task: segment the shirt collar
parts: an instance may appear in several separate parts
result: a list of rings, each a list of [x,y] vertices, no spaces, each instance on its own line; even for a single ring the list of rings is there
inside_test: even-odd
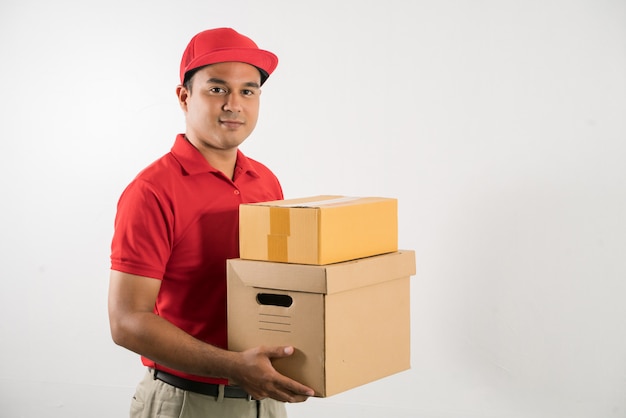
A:
[[[186,139],[184,134],[178,134],[171,150],[171,153],[180,164],[185,172],[190,175],[200,174],[210,172],[219,173],[219,171],[210,165],[199,151]],[[255,177],[260,177],[248,158],[238,149],[237,152],[237,159],[234,177],[236,179],[244,173],[248,173]]]

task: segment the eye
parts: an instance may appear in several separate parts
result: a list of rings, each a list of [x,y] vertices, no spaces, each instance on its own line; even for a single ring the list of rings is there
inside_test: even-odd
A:
[[[256,92],[254,90],[246,89],[244,90],[242,90],[242,95],[247,96],[251,96],[255,94]]]
[[[215,86],[216,87],[213,87],[209,88],[209,92],[215,94],[222,94],[226,93],[226,90],[224,88]]]

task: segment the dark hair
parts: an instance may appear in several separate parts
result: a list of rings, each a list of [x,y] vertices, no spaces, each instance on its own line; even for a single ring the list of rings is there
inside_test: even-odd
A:
[[[204,66],[202,67],[195,68],[185,73],[185,74],[183,82],[183,85],[191,94],[192,90],[192,79],[196,72],[197,72],[201,69],[205,67]]]

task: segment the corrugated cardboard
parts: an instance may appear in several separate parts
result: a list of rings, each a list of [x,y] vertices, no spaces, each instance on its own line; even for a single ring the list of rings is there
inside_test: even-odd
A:
[[[398,233],[397,208],[397,199],[376,197],[315,196],[306,198],[247,204],[240,205],[240,257],[244,259],[322,265],[397,251]]]
[[[324,266],[293,264],[236,259],[227,262],[229,349],[239,351],[258,346],[291,345],[297,349],[292,356],[274,361],[275,368],[280,372],[314,389],[317,397],[326,397],[410,368],[410,276],[415,274],[415,255],[413,251],[402,251]]]

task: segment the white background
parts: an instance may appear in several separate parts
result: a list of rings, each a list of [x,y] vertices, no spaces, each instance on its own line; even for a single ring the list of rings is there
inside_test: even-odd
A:
[[[412,280],[412,369],[339,395],[289,406],[291,417],[509,417],[626,418],[626,2],[617,0],[467,0],[163,1],[2,0],[0,7],[0,178],[2,201],[0,223],[0,417],[126,417],[130,396],[143,371],[137,356],[111,343],[106,312],[110,242],[116,202],[123,188],[141,168],[168,151],[185,124],[175,98],[179,59],[191,35],[209,27],[232,26],[279,56],[280,65],[264,87],[260,123],[242,150],[271,167],[282,180],[286,197],[332,194],[397,197],[399,201],[400,247],[417,251],[417,274]]]

